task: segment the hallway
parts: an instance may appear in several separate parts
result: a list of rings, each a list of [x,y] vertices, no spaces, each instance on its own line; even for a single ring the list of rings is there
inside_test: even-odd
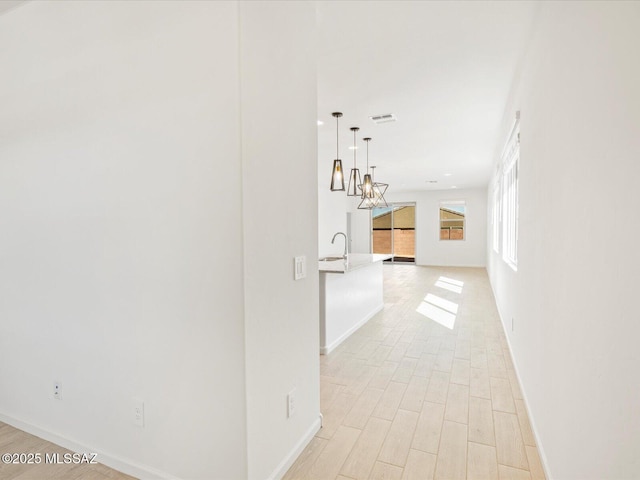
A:
[[[494,479],[545,479],[542,467],[487,275],[484,268],[445,268],[385,265],[385,308],[329,355],[321,357],[321,406],[323,426],[287,473],[284,479]]]

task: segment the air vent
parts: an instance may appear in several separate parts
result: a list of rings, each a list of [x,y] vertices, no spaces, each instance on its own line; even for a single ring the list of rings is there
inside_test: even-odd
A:
[[[393,122],[397,121],[396,115],[392,114],[384,114],[382,115],[378,115],[369,117],[373,122],[377,124]]]

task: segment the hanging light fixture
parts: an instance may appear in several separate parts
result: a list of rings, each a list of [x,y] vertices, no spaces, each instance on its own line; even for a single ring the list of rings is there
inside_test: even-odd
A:
[[[374,196],[374,202],[376,207],[388,207],[384,194],[388,188],[388,184],[375,181],[374,171],[376,167],[371,165],[372,173],[372,177]]]
[[[361,186],[361,192],[362,190],[361,198],[365,199],[366,198],[370,199],[374,198],[373,185],[371,176],[369,173],[369,153],[368,146],[371,139],[370,137],[366,137],[362,139],[366,142],[367,148],[367,156],[366,154],[367,161],[366,166],[367,164],[366,172],[364,176],[364,180]]]
[[[353,132],[354,140],[354,144],[353,148],[354,154],[354,159],[353,168],[351,169],[349,182],[347,190],[347,196],[361,196],[361,185],[362,183],[359,169],[357,168],[356,157],[356,133],[360,129],[357,127],[352,127],[349,129]]]
[[[357,208],[362,209],[370,210],[376,207],[376,202],[375,193],[374,191],[372,177],[369,171],[369,163],[368,146],[371,139],[370,137],[363,138],[367,145],[367,167],[363,183],[361,186],[362,195],[361,196],[362,200]]]
[[[357,208],[367,210],[371,210],[377,206],[374,198],[364,197],[361,201]]]
[[[374,173],[376,166],[370,166],[371,170],[372,188],[373,195],[371,198],[367,197],[364,197],[358,207],[358,209],[366,209],[370,210],[377,207],[384,208],[388,207],[384,194],[389,185],[379,182],[375,182],[375,175]]]
[[[338,134],[338,120],[343,114],[340,112],[333,112],[332,114],[336,119],[336,145],[337,151],[336,158],[333,163],[333,167],[331,180],[330,191],[344,191],[345,187],[344,178],[341,159],[339,159]]]

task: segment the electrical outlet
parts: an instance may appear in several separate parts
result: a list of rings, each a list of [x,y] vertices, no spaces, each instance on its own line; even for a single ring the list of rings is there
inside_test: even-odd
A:
[[[287,418],[291,418],[295,413],[296,409],[296,402],[295,397],[296,393],[296,389],[295,388],[289,392],[287,396]]]
[[[133,423],[137,426],[144,427],[144,403],[142,399],[132,398],[133,416]]]
[[[516,331],[514,330],[515,328],[514,323],[514,319],[512,316],[511,326],[511,330],[512,332]]]
[[[62,395],[61,383],[56,381],[54,381],[52,394],[54,399],[59,400],[61,399]]]

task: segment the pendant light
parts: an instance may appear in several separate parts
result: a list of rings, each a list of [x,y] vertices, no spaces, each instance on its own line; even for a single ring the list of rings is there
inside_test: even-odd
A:
[[[361,201],[357,208],[360,209],[367,210],[371,210],[377,206],[374,198],[364,197]]]
[[[363,183],[361,187],[362,194],[361,196],[362,200],[358,206],[357,209],[372,210],[376,205],[376,201],[373,185],[372,177],[369,171],[369,165],[368,146],[371,139],[370,137],[363,138],[367,145],[367,167]]]
[[[354,140],[353,150],[354,152],[354,159],[353,168],[351,169],[349,182],[347,190],[347,196],[361,196],[361,187],[360,189],[362,183],[359,169],[357,168],[356,157],[356,133],[360,129],[357,127],[352,127],[349,129],[353,132]]]
[[[336,119],[336,145],[337,151],[336,158],[333,163],[333,167],[331,180],[330,191],[344,191],[345,187],[344,178],[341,159],[339,159],[338,134],[338,120],[343,114],[340,112],[333,112],[332,114]]]
[[[372,189],[373,195],[371,198],[367,197],[364,197],[358,207],[358,209],[366,209],[370,210],[377,207],[382,208],[388,207],[384,194],[389,185],[387,184],[375,182],[375,175],[374,173],[376,166],[371,166],[371,171]]]
[[[388,184],[384,183],[376,182],[375,179],[374,171],[376,167],[371,165],[372,172],[372,176],[374,196],[374,202],[376,207],[388,207],[384,194],[388,188]]]
[[[361,187],[362,195],[362,199],[367,198],[371,199],[374,198],[373,185],[372,179],[369,173],[369,153],[368,146],[371,139],[370,137],[366,137],[362,139],[366,142],[367,148],[367,167],[363,183]]]

